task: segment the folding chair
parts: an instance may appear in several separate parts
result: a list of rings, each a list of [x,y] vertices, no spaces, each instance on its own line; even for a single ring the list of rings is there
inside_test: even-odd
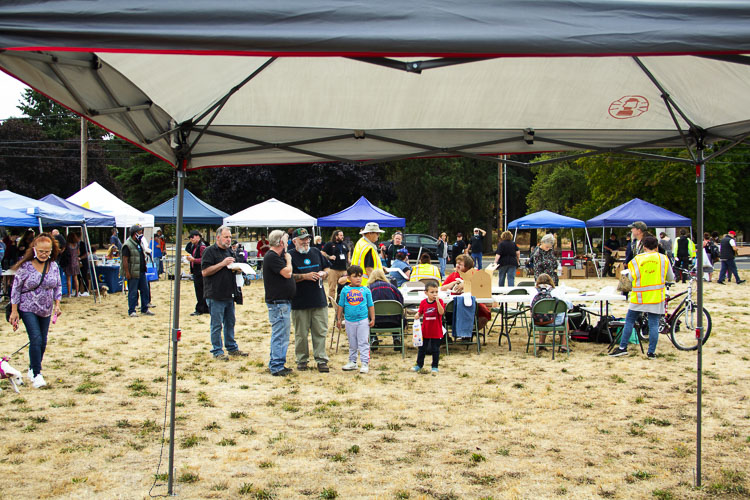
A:
[[[532,328],[530,337],[533,337],[534,347],[534,355],[536,358],[537,352],[537,347],[552,346],[552,358],[554,361],[556,344],[555,340],[558,335],[564,335],[566,339],[565,345],[568,349],[567,355],[569,355],[570,346],[570,342],[568,326],[568,308],[566,302],[555,298],[539,300],[531,309],[532,321],[531,320]],[[551,325],[536,325],[533,320],[534,314],[551,314],[556,317],[559,313],[564,313],[563,321],[562,325],[555,326],[556,318]],[[537,344],[537,336],[542,335],[547,335],[551,332],[552,339],[551,343],[546,342],[542,344]],[[530,344],[531,338],[527,342],[527,353]]]
[[[612,339],[608,347],[607,351],[612,352],[615,348],[619,346],[624,331],[624,320],[622,321],[610,322],[610,326],[616,327],[616,335],[612,336],[610,333]],[[634,329],[643,329],[648,330],[648,322],[645,317],[641,316],[634,325]],[[642,354],[645,354],[642,341],[641,340],[641,335],[635,334]]]
[[[445,313],[443,317],[445,327],[447,332],[445,345],[446,347],[446,355],[449,355],[449,343],[455,346],[464,345],[468,351],[469,346],[476,344],[477,348],[477,352],[479,355],[481,349],[480,336],[477,324],[477,316],[478,308],[475,308],[474,321],[471,338],[467,340],[461,340],[451,343],[449,338],[453,337],[454,330],[453,325],[454,321],[453,320],[456,300],[463,300],[462,298],[456,297],[454,300],[446,304],[445,309]]]
[[[338,333],[336,341],[336,353],[338,352],[339,346],[340,341],[341,329],[337,327],[336,316],[337,306],[335,302],[331,296],[327,296],[328,302],[332,307],[334,311],[334,317],[332,326],[330,344],[329,349],[333,349],[333,341],[334,331],[338,328]]]
[[[522,281],[515,285],[517,287],[535,287],[536,285],[537,284],[533,281]]]
[[[512,348],[509,334],[511,329],[515,328],[516,323],[519,319],[526,330],[528,336],[529,324],[527,314],[530,310],[529,306],[523,303],[519,302],[514,309],[505,304],[501,304],[499,308],[492,308],[492,312],[496,313],[492,323],[487,331],[490,332],[494,326],[498,317],[502,318],[501,323],[505,325],[505,331],[500,332],[497,345],[501,346],[501,341],[503,337],[507,337],[510,352]],[[527,290],[518,288],[509,291],[507,295],[528,295]]]
[[[404,307],[400,302],[392,300],[379,300],[374,302],[374,307],[377,325],[377,316],[399,316],[399,326],[381,327],[374,327],[370,328],[370,337],[376,339],[380,336],[392,335],[395,333],[399,335],[401,343],[400,348],[403,359],[405,355],[404,329],[403,327]],[[399,347],[394,342],[393,347]]]

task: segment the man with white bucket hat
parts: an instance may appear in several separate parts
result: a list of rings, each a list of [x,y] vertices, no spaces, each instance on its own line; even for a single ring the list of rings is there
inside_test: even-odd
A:
[[[379,257],[376,243],[380,234],[384,232],[379,228],[379,224],[375,222],[369,222],[360,233],[362,236],[355,246],[352,255],[352,265],[356,265],[364,270],[362,286],[367,286],[368,278],[371,272],[376,269],[382,269],[382,264]]]

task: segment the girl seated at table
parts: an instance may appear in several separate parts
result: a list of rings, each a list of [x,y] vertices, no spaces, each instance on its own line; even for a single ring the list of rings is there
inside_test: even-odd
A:
[[[568,308],[572,308],[573,304],[565,300],[561,290],[555,289],[553,278],[548,274],[544,273],[537,277],[536,285],[537,293],[532,300],[531,305],[532,311],[535,304],[540,300],[545,299],[556,298],[565,302]],[[563,326],[565,319],[566,313],[548,314],[533,313],[532,319],[537,326]],[[566,335],[560,334],[565,343],[561,340],[561,346],[558,351],[564,353],[570,352]],[[540,342],[544,345],[547,336],[544,334],[540,334]],[[536,350],[541,351],[547,351],[546,347],[541,346]]]

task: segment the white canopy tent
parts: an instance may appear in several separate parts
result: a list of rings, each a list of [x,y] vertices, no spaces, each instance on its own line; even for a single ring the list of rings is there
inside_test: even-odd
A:
[[[223,219],[225,226],[246,227],[254,227],[258,228],[263,227],[313,227],[317,225],[317,219],[294,207],[273,198],[264,202],[254,205]]]
[[[117,227],[123,227],[128,228],[135,224],[140,224],[145,227],[154,227],[154,216],[152,215],[143,213],[120,199],[96,182],[95,181],[71,196],[67,198],[68,201],[97,212],[115,217]]]
[[[691,157],[671,159],[696,165],[698,235],[703,233],[703,193],[706,163],[750,137],[750,10],[744,0],[676,2],[671,0],[556,0],[525,2],[482,0],[433,0],[361,2],[341,0],[289,0],[281,3],[256,0],[182,0],[107,2],[21,0],[0,4],[0,69],[175,166],[178,172],[178,233],[182,225],[182,192],[188,171],[211,166],[338,161],[380,162],[419,156],[461,156],[478,159],[503,153],[582,150],[569,158],[615,151],[648,158],[658,158],[642,149],[685,146]],[[701,485],[701,427],[702,349],[698,347],[697,486]],[[180,301],[175,300],[173,318],[172,424],[174,420]],[[173,489],[174,425],[170,433],[169,494]],[[702,281],[698,280],[698,310],[702,310]],[[728,141],[721,149],[710,150],[712,142]],[[529,165],[503,158],[504,163]],[[179,279],[173,290],[179,299]],[[703,316],[697,315],[699,335]]]

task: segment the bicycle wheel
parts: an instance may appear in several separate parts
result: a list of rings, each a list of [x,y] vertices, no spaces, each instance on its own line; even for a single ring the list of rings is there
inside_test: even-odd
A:
[[[649,332],[648,319],[647,315],[643,314],[634,322],[634,328],[641,342],[645,342],[648,343],[649,337]]]
[[[687,351],[696,350],[698,347],[698,341],[695,336],[695,329],[697,325],[697,307],[686,303],[686,307],[681,310],[673,320],[671,324],[670,335],[671,341],[677,349]],[[703,322],[704,332],[703,345],[708,340],[711,330],[711,318],[709,312],[703,307]]]

